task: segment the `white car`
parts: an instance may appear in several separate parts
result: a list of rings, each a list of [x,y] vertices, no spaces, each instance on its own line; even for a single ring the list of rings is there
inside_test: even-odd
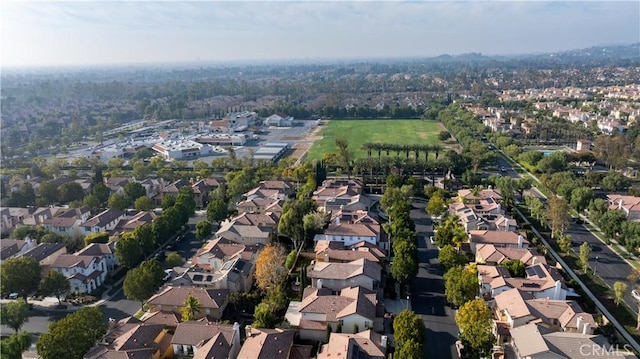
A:
[[[169,279],[171,278],[173,271],[173,269],[167,269],[163,272],[165,272],[165,275],[163,279],[165,282]]]
[[[10,293],[8,297],[8,298],[13,300],[18,298],[19,297],[19,293],[15,292],[14,293]]]

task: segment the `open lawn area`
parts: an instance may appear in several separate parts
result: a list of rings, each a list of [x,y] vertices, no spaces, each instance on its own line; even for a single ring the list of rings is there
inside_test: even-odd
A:
[[[443,129],[438,122],[421,120],[330,120],[318,134],[323,137],[315,142],[307,154],[307,159],[321,159],[324,153],[336,152],[335,140],[339,137],[347,139],[350,149],[356,157],[365,157],[366,153],[361,147],[365,143],[422,144],[435,144],[440,143],[438,135]]]

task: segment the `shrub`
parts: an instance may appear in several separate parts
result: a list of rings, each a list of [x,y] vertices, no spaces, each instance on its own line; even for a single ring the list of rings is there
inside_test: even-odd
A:
[[[294,248],[287,256],[285,262],[285,266],[287,269],[291,269],[294,265],[296,260],[297,252]]]

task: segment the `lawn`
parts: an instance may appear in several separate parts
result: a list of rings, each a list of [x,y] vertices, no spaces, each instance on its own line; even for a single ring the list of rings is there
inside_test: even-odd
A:
[[[340,136],[348,140],[349,147],[356,157],[366,157],[366,152],[361,149],[363,143],[369,142],[374,143],[415,144],[435,144],[440,143],[438,135],[442,130],[438,122],[418,120],[330,120],[319,133],[322,138],[314,143],[307,155],[307,159],[321,159],[324,153],[336,152],[335,140]]]

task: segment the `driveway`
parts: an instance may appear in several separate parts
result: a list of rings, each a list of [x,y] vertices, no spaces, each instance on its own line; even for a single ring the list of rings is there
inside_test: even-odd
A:
[[[424,210],[425,202],[413,202],[414,208],[411,212],[411,217],[415,223],[418,236],[418,255],[420,266],[418,276],[411,282],[411,307],[415,313],[422,315],[426,327],[425,354],[427,358],[458,358],[454,344],[457,339],[458,328],[454,320],[455,312],[448,307],[445,300],[443,274],[437,259],[438,251],[435,245],[430,244],[428,238],[434,233],[431,220]]]

